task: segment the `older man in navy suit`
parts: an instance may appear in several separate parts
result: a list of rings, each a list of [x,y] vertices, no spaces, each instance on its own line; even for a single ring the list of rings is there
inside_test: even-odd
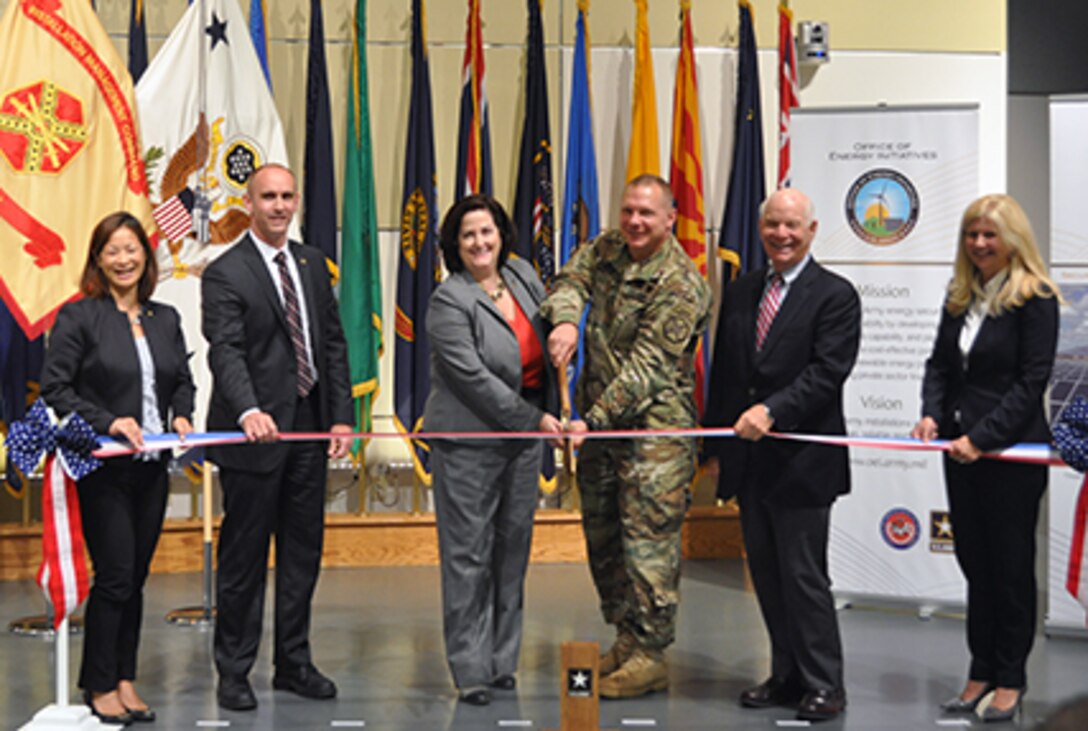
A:
[[[225,513],[218,544],[217,615],[214,648],[219,680],[218,703],[228,710],[251,710],[257,701],[246,678],[255,660],[260,638],[270,535],[276,536],[274,687],[310,698],[335,698],[337,686],[313,666],[309,642],[311,601],[321,563],[327,459],[345,456],[350,440],[337,436],[326,447],[318,442],[277,443],[279,430],[350,432],[353,420],[346,343],[321,250],[288,240],[288,228],[298,206],[295,178],[289,169],[275,164],[262,166],[250,177],[245,201],[252,220],[249,233],[208,268],[203,276],[203,332],[208,341],[213,390],[207,419],[209,430],[243,430],[251,445],[209,449],[209,458],[219,465]]]
[[[817,228],[811,201],[800,191],[783,188],[768,198],[760,212],[760,232],[770,266],[742,276],[725,287],[718,327],[705,425],[734,426],[738,439],[716,440],[707,449],[719,464],[719,498],[738,497],[749,567],[772,645],[771,678],[743,692],[739,700],[744,707],[797,706],[799,719],[824,721],[840,714],[845,706],[841,645],[826,559],[831,503],[850,489],[848,454],[844,447],[764,438],[771,431],[845,435],[841,389],[856,360],[860,336],[860,301],[852,283],[820,266],[809,253]]]

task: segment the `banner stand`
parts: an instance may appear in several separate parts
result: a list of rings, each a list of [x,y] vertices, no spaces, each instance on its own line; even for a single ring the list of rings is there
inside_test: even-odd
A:
[[[97,729],[120,728],[120,726],[102,724],[86,705],[69,705],[68,679],[69,649],[69,621],[66,617],[57,629],[54,655],[55,661],[55,690],[56,702],[45,707],[36,713],[32,720],[20,727],[19,731],[70,731],[74,729]]]

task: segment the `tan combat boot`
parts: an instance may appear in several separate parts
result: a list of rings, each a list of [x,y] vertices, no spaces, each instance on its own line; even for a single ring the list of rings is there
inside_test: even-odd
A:
[[[668,670],[663,651],[636,646],[628,658],[616,671],[602,678],[599,683],[599,695],[604,698],[632,698],[656,691],[665,690],[668,686]]]
[[[599,674],[601,678],[616,671],[629,657],[637,645],[636,637],[628,630],[620,628],[617,632],[617,637],[610,649],[601,655],[599,661]]]

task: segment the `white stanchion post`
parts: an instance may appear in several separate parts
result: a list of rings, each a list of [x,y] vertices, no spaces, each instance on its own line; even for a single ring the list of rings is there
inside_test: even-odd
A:
[[[56,702],[45,707],[36,713],[32,720],[20,727],[19,731],[59,731],[119,729],[123,726],[102,724],[85,705],[69,705],[68,673],[69,645],[69,621],[66,616],[54,634],[55,642],[55,692]]]

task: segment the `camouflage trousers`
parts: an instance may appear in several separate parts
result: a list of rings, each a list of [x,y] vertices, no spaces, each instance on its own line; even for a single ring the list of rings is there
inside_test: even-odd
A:
[[[690,500],[690,485],[695,469],[695,450],[691,439],[588,440],[580,451],[578,478],[582,502],[582,513],[591,570],[606,622],[633,632],[643,646],[660,650],[674,642],[680,568],[682,523]]]

